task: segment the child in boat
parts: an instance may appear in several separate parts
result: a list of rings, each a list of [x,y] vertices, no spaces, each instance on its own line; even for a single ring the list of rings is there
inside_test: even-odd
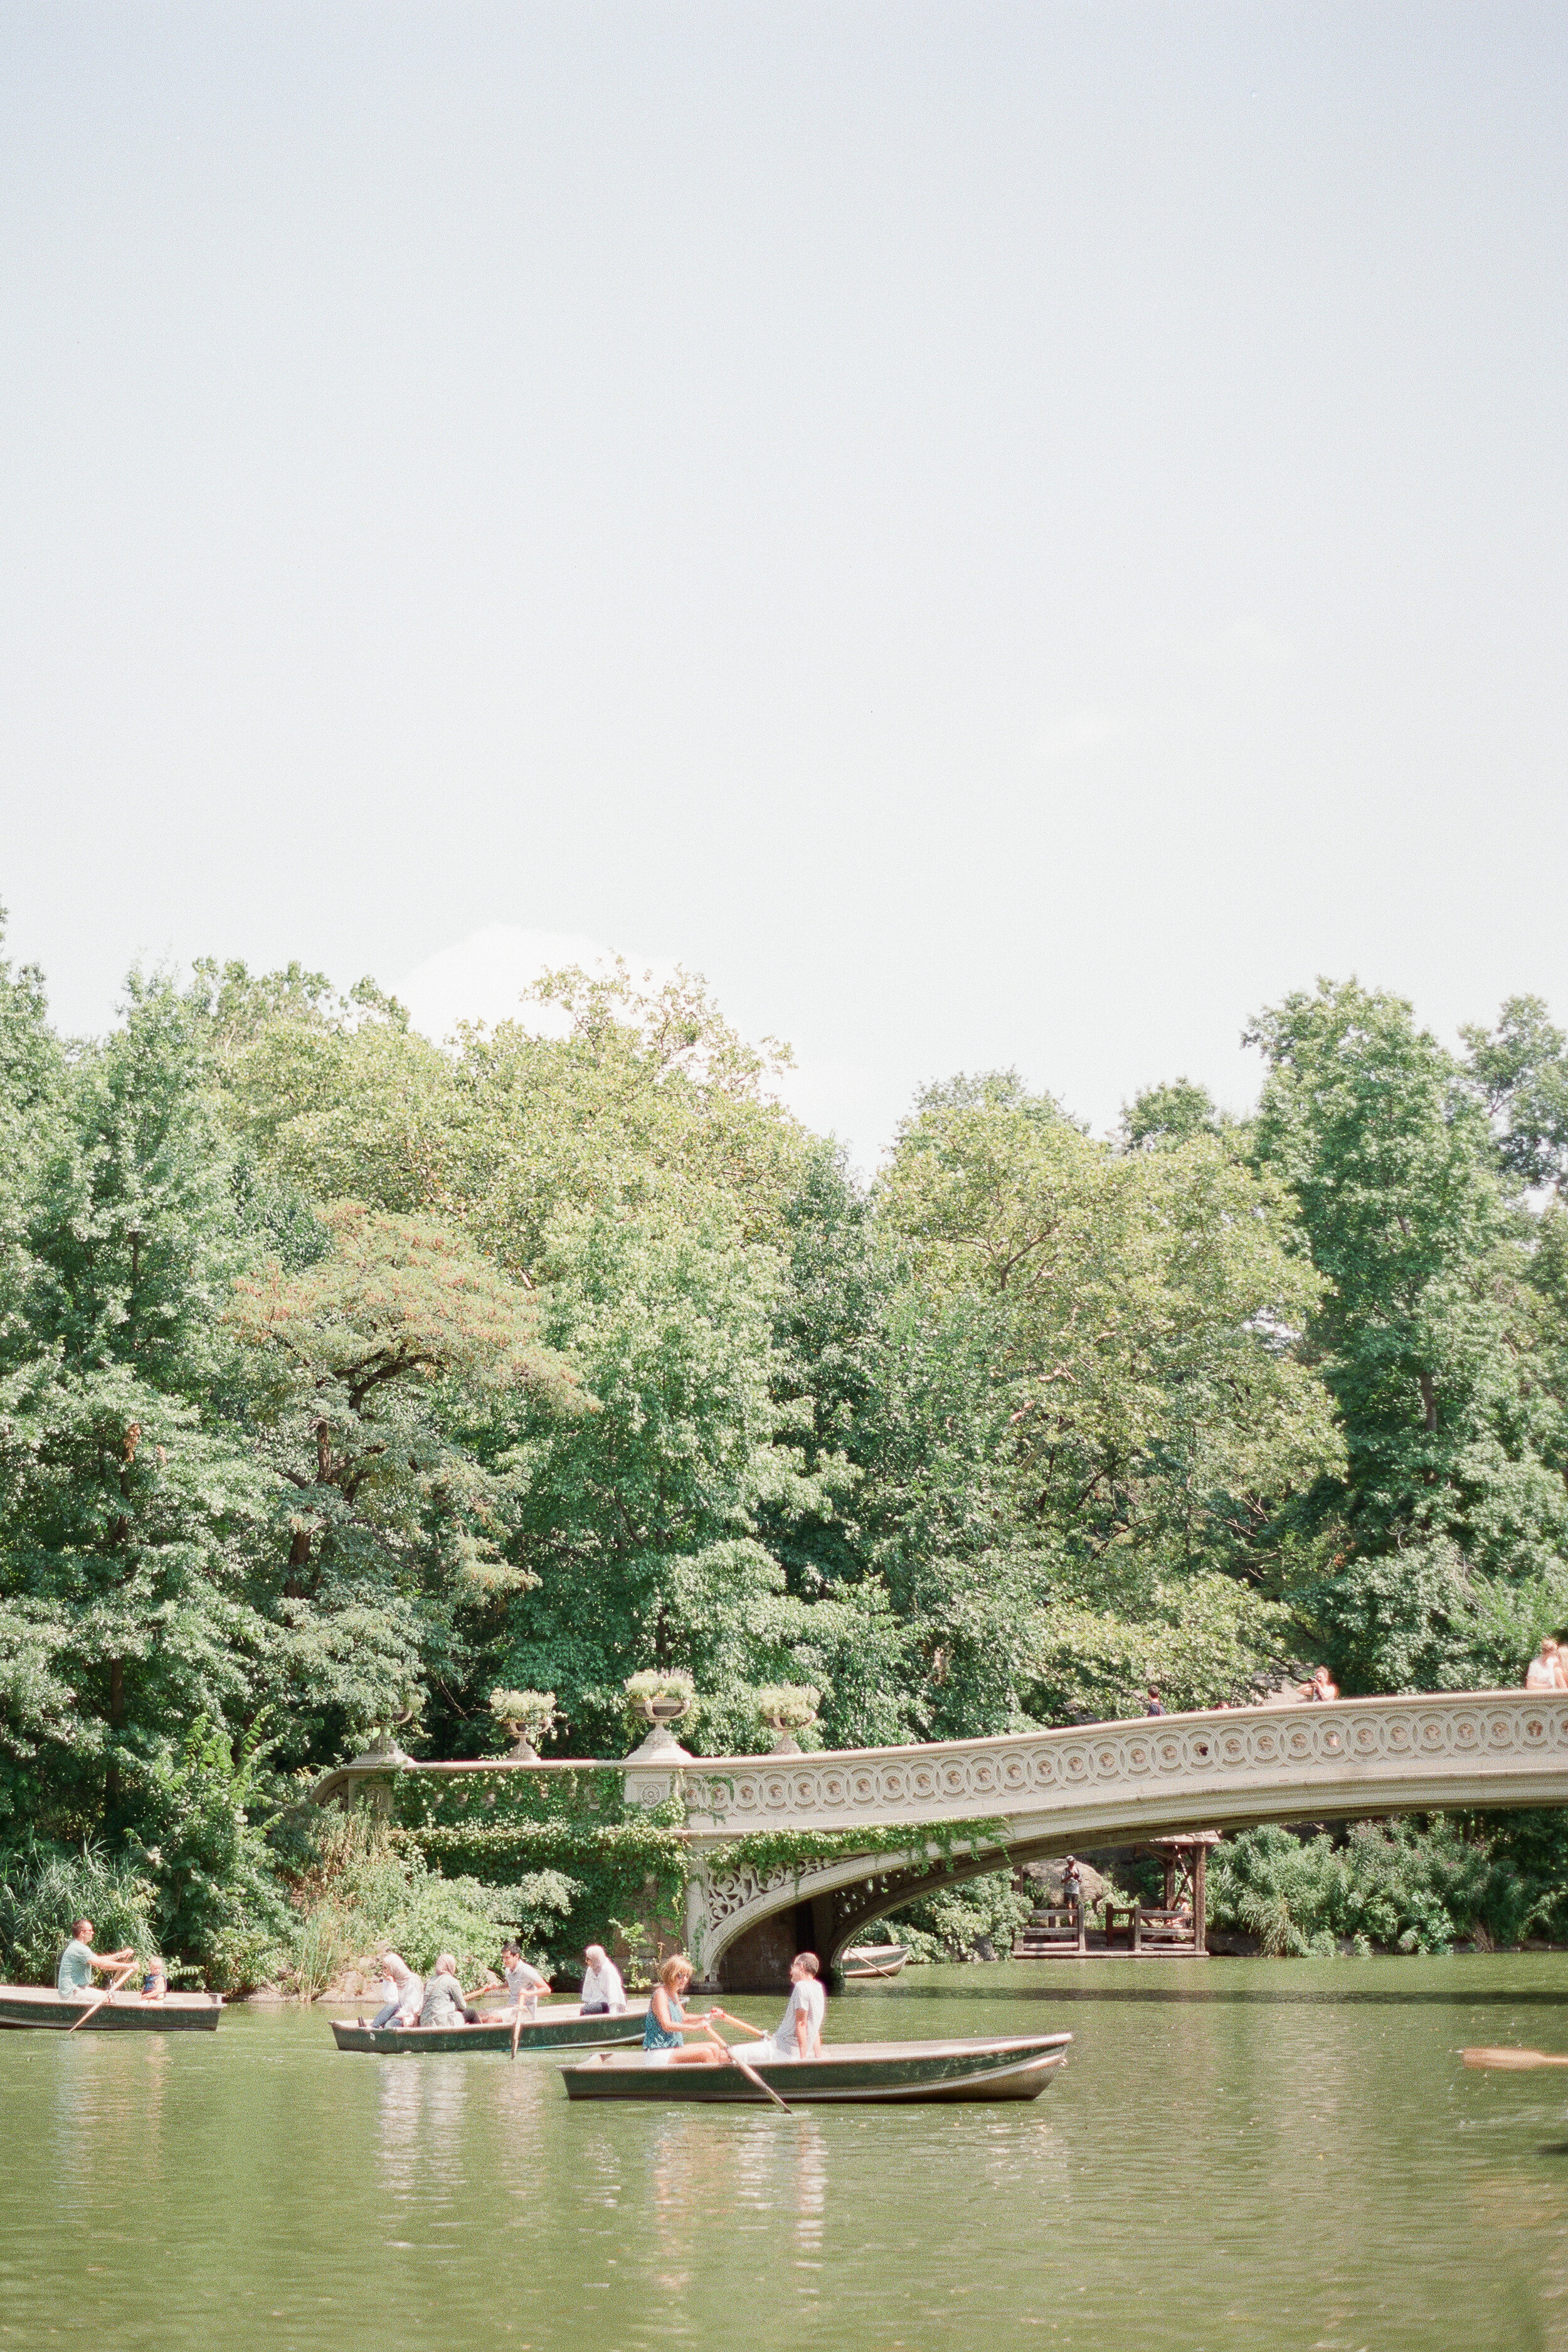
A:
[[[709,2018],[712,2011],[689,2019],[684,2015],[684,1996],[693,1973],[690,1963],[681,1956],[670,1956],[660,1964],[657,1984],[647,2013],[643,2047],[644,2064],[724,2063],[729,2053],[714,2037],[690,2049],[682,2045],[683,2034],[710,2034]]]
[[[166,1998],[168,1988],[166,1967],[161,1958],[153,1958],[142,1979],[142,1997],[145,2002],[161,2002]]]
[[[100,1956],[91,1949],[95,1929],[92,1921],[83,1916],[73,1923],[71,1937],[61,1956],[57,1975],[57,1991],[61,1998],[81,1999],[91,1990],[91,1970],[110,1971],[132,1961],[135,1956],[131,1948]]]

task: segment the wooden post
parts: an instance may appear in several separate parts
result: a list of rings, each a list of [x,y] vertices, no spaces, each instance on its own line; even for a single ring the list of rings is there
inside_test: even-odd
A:
[[[1193,1876],[1194,1884],[1194,1953],[1206,1954],[1206,1846],[1200,1842],[1195,1848]]]

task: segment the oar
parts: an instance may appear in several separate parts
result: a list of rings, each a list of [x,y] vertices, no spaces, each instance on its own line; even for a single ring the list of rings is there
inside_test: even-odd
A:
[[[128,1977],[134,1973],[136,1963],[134,1959],[120,1972],[67,2032],[73,2032],[87,2022],[123,1984]]]
[[[1553,2066],[1568,2066],[1568,2054],[1554,2054],[1517,2048],[1483,2046],[1465,2049],[1462,2053],[1463,2063],[1468,2067],[1518,2071]]]
[[[523,1997],[520,1994],[515,2009],[510,2047],[510,2056],[514,2061],[517,2054],[523,2013]],[[537,1990],[531,2006],[536,2019],[537,2013]]]
[[[734,2064],[752,2084],[760,2090],[786,2116],[792,2112],[782,2097],[747,2062],[741,2058],[734,2047],[729,2044],[710,2026],[707,2029],[710,2037],[731,2063]]]

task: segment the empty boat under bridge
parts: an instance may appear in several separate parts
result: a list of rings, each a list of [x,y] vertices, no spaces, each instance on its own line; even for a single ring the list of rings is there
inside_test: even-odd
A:
[[[628,1803],[650,1809],[682,1797],[689,1862],[686,1925],[688,1948],[705,1982],[739,1989],[783,1982],[792,1953],[809,1946],[828,1964],[873,1921],[931,1886],[933,1868],[957,1880],[1086,1848],[1132,1844],[1199,1828],[1377,1817],[1413,1811],[1553,1806],[1568,1803],[1568,1694],[1509,1690],[1226,1709],[920,1746],[729,1759],[692,1758],[658,1732],[621,1764]],[[437,1774],[581,1771],[582,1764],[417,1763],[370,1755],[325,1777],[318,1799],[347,1798],[357,1781],[395,1771]]]

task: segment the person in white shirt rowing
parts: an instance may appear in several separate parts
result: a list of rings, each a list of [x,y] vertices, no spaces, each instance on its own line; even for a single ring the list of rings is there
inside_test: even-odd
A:
[[[757,2036],[756,2046],[745,2052],[749,2060],[801,2062],[819,2057],[826,1997],[819,1979],[819,1962],[816,1953],[798,1953],[790,1969],[792,1990],[784,2015],[772,2034],[764,2033],[726,2011],[717,2009],[711,2013]]]
[[[621,1974],[600,1944],[590,1944],[584,1952],[587,1965],[581,1989],[581,2011],[583,2014],[625,2014],[626,2008],[626,1992]]]
[[[524,1959],[518,1943],[510,1940],[502,1948],[502,1967],[513,2011],[521,2008],[529,2018],[535,2016],[538,1999],[542,1991],[547,1995],[550,1990],[549,1979]]]

